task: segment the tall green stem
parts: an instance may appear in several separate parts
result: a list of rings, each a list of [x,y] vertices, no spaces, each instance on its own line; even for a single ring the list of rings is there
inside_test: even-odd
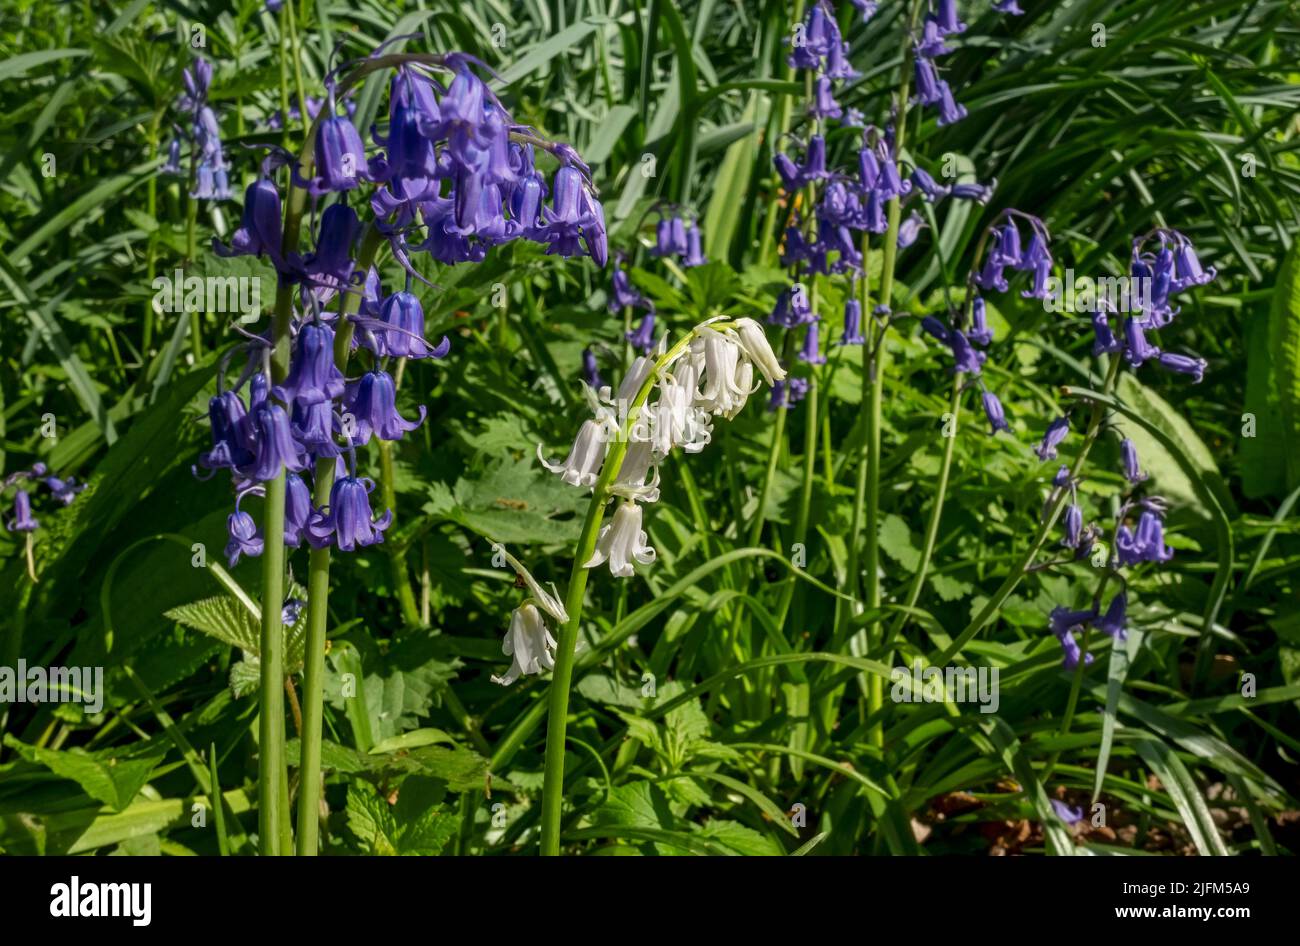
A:
[[[993,617],[1022,580],[1054,527],[1069,494],[1067,490],[1058,489],[1030,546],[1002,584],[958,636],[933,663],[940,665],[950,662]],[[1099,434],[1104,416],[1104,405],[1094,402],[1089,428],[1070,472],[1071,479],[1077,479],[1091,449]],[[1102,393],[1109,395],[1116,384],[1121,363],[1120,357],[1112,356]]]
[[[541,854],[545,856],[559,855],[568,709],[578,637],[589,571],[584,565],[594,553],[604,515],[604,508],[627,451],[627,432],[635,422],[662,368],[676,359],[695,336],[694,330],[662,356],[628,408],[625,425],[617,441],[610,446],[585,516],[573,561],[565,604],[568,619],[559,631],[553,673],[548,696],[547,727],[541,821]]]
[[[323,721],[323,701],[324,659],[327,640],[330,549],[326,547],[311,550],[309,557],[307,623],[304,659],[303,715],[297,819],[297,853],[301,856],[315,856],[318,852],[319,815],[321,791],[321,748]],[[351,349],[352,326],[347,318],[359,308],[360,293],[340,293],[340,312],[335,335],[334,362],[345,373]],[[336,464],[332,459],[322,458],[316,462],[314,478],[314,502],[319,508],[328,504],[334,480]],[[373,225],[367,230],[358,253],[357,269],[367,273],[375,258],[383,237]]]
[[[262,855],[280,856],[283,819],[288,815],[281,808],[281,780],[284,775],[284,747],[283,636],[281,616],[284,568],[284,518],[286,486],[283,468],[274,479],[266,483],[264,532],[262,605],[260,645],[259,796],[259,835]]]

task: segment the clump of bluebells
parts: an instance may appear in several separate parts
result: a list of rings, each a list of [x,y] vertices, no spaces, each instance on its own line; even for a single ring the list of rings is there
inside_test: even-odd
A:
[[[992,434],[1011,430],[1001,400],[985,384],[983,370],[987,357],[985,349],[994,341],[994,334],[988,322],[986,301],[979,291],[1003,293],[1011,289],[1006,270],[1030,274],[1030,283],[1020,294],[1026,299],[1047,300],[1053,261],[1050,249],[1050,234],[1042,219],[1013,209],[1003,210],[985,232],[986,255],[982,266],[968,278],[967,304],[960,313],[951,313],[946,321],[931,315],[921,319],[922,329],[946,348],[953,359],[953,373],[966,375],[981,387],[981,404]]]
[[[820,317],[799,274],[844,275],[849,282],[838,345],[865,345],[860,280],[864,278],[864,249],[871,235],[887,234],[889,226],[887,207],[891,200],[937,202],[947,198],[987,203],[996,184],[962,183],[942,186],[922,166],[904,166],[899,159],[892,126],[883,129],[864,124],[858,114],[841,108],[835,99],[835,85],[859,77],[848,61],[848,48],[831,5],[819,0],[792,33],[789,66],[810,75],[811,100],[805,104],[809,131],[773,157],[775,170],[788,196],[807,191],[808,215],[792,211],[785,229],[780,262],[790,270],[791,286],[779,293],[768,322],[790,332],[802,331],[797,359],[813,366],[826,362],[823,345],[831,342],[820,329]],[[951,87],[939,77],[934,59],[948,52],[944,38],[964,30],[950,1],[925,18],[923,33],[912,38],[920,104],[938,104],[941,126],[960,120],[967,113],[954,102]],[[826,127],[834,123],[862,129],[855,169],[828,167]],[[913,208],[899,223],[896,239],[899,250],[913,245],[926,225],[924,216]],[[790,407],[807,392],[808,381],[795,378],[774,389],[769,408]],[[878,324],[886,325],[891,315],[886,299],[869,313]],[[866,22],[875,14],[878,4],[863,1],[854,4]]]
[[[315,122],[311,171],[276,150],[263,161],[259,178],[247,187],[241,223],[228,246],[214,246],[219,255],[266,257],[293,294],[288,374],[280,384],[271,381],[272,328],[250,335],[226,357],[244,356],[243,367],[232,386],[221,383],[209,406],[213,447],[200,457],[195,472],[230,471],[235,494],[226,554],[232,568],[242,556],[263,553],[263,532],[243,505],[249,495],[264,495],[266,483],[286,471],[284,545],[352,550],[382,542],[393,511],[376,512],[370,500],[375,484],[357,470],[356,448],[373,440],[398,441],[425,421],[423,405],[414,418],[399,413],[393,359],[441,359],[449,353],[449,340],[427,341],[423,306],[411,290],[416,274],[411,256],[422,252],[445,264],[480,261],[491,247],[519,238],[546,244],[548,254],[589,256],[603,266],[607,250],[603,211],[581,161],[569,146],[540,138],[531,128],[516,124],[464,54],[412,57],[399,66],[391,79],[387,128],[372,130],[372,153],[338,101],[339,87],[333,76]],[[312,197],[309,253],[283,245],[283,202],[273,174],[290,163],[294,182]],[[376,268],[360,261],[360,248],[373,227],[407,271],[404,287],[386,292]],[[315,505],[310,484],[319,461],[333,462],[335,475],[327,503]],[[552,154],[559,167],[549,179],[535,164],[538,150]],[[367,198],[350,203],[363,184],[372,185]],[[343,374],[351,356],[355,356],[356,372]]]
[[[175,133],[169,144],[168,158],[161,170],[164,174],[188,177],[191,171],[182,165],[182,141],[189,145],[194,190],[189,194],[192,198],[202,200],[226,200],[232,197],[228,181],[229,165],[225,159],[218,120],[214,111],[207,101],[212,78],[212,65],[199,57],[182,75],[184,90],[177,102],[177,110],[185,115],[187,124],[175,126]]]
[[[1142,470],[1136,446],[1130,438],[1122,437],[1119,449],[1123,475],[1130,488],[1114,519],[1109,550],[1101,564],[1106,568],[1089,608],[1076,610],[1061,605],[1052,611],[1048,625],[1063,647],[1065,668],[1073,669],[1093,658],[1083,652],[1073,634],[1089,626],[1120,642],[1126,638],[1129,601],[1126,571],[1148,562],[1157,567],[1173,559],[1173,549],[1165,543],[1164,526],[1167,504],[1160,496],[1138,496],[1135,490],[1149,478]],[[1214,280],[1214,268],[1204,269],[1190,240],[1176,230],[1158,229],[1134,240],[1130,272],[1134,279],[1144,280],[1149,289],[1129,295],[1140,302],[1138,309],[1122,316],[1124,330],[1117,336],[1110,328],[1107,309],[1114,310],[1113,300],[1102,300],[1102,309],[1093,315],[1094,354],[1113,357],[1136,369],[1151,359],[1170,370],[1201,382],[1207,363],[1197,356],[1163,352],[1148,340],[1147,333],[1170,326],[1178,312],[1171,297]],[[1048,508],[1065,492],[1069,500],[1063,518],[1064,535],[1060,544],[1073,552],[1073,560],[1087,559],[1104,533],[1098,524],[1085,524],[1085,514],[1077,494],[1077,482],[1068,466],[1061,466],[1054,478]],[[1068,416],[1054,419],[1035,451],[1043,461],[1057,459],[1057,448],[1069,434]],[[1112,579],[1121,585],[1104,609],[1100,606],[1104,589]]]
[[[11,515],[3,522],[8,532],[26,537],[28,569],[31,580],[36,580],[32,548],[34,535],[40,527],[40,522],[33,509],[33,496],[45,493],[60,506],[65,507],[71,505],[86,486],[74,477],[61,478],[51,474],[45,462],[37,462],[28,469],[15,472],[0,482],[0,492],[12,492]]]

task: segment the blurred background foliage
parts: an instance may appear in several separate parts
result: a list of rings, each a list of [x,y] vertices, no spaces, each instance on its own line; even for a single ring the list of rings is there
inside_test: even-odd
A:
[[[1126,273],[1130,239],[1160,225],[1182,229],[1220,272],[1179,320],[1176,343],[1210,360],[1203,385],[1155,371],[1126,377],[1119,395],[1147,424],[1123,424],[1171,508],[1172,567],[1134,581],[1136,634],[1126,654],[1099,648],[1070,734],[1057,733],[1070,686],[1045,620],[1052,605],[1082,603],[1087,564],[1031,574],[963,658],[1002,669],[998,718],[891,703],[883,749],[868,744],[850,669],[787,656],[817,652],[834,626],[835,599],[800,581],[784,627],[769,617],[792,579],[777,559],[744,552],[773,429],[756,402],[701,455],[665,468],[665,498],[647,519],[660,562],[631,582],[594,581],[575,701],[567,836],[574,851],[761,853],[856,853],[1040,852],[1070,845],[1046,801],[1107,805],[1108,825],[1073,829],[1082,850],[1271,853],[1296,849],[1300,538],[1290,514],[1300,485],[1300,265],[1297,261],[1300,15],[1286,0],[1022,0],[1023,18],[964,3],[971,27],[946,65],[971,117],[945,129],[926,116],[908,136],[915,163],[998,185],[989,207],[948,201],[900,263],[894,310],[933,311],[963,285],[980,233],[998,210],[1012,205],[1048,222],[1058,264],[1089,276]],[[192,338],[187,320],[153,310],[153,279],[186,263],[186,195],[175,179],[159,177],[183,66],[206,56],[237,196],[256,173],[255,145],[283,140],[266,122],[294,92],[279,55],[283,20],[255,1],[9,2],[0,13],[0,468],[7,474],[37,461],[93,484],[68,510],[41,509],[33,585],[20,542],[0,533],[0,666],[27,661],[107,667],[107,704],[93,717],[74,705],[4,707],[0,773],[0,848],[10,852],[249,852],[257,708],[247,689],[256,644],[238,595],[258,596],[257,565],[220,569],[229,490],[191,476],[227,326],[207,315]],[[326,729],[330,852],[487,853],[531,849],[537,821],[544,682],[491,685],[514,587],[491,561],[488,537],[506,542],[542,577],[563,580],[584,499],[540,471],[533,449],[562,450],[583,415],[579,353],[592,345],[607,381],[622,371],[624,321],[606,311],[607,274],[512,243],[476,266],[423,266],[430,336],[454,339],[447,362],[409,365],[403,398],[430,405],[430,418],[396,453],[397,522],[385,546],[335,560]],[[770,158],[803,123],[783,47],[796,15],[788,0],[466,0],[460,3],[301,0],[295,6],[303,87],[318,97],[328,68],[397,36],[407,49],[468,51],[490,66],[517,119],[574,144],[594,169],[615,247],[634,254],[633,280],[657,303],[661,329],[680,331],[719,311],[764,319],[785,279],[775,252],[785,208]],[[1007,406],[1015,437],[991,439],[965,414],[934,567],[901,644],[901,658],[943,648],[997,586],[1038,518],[1045,474],[1027,448],[1058,409],[1060,385],[1095,387],[1086,317],[1054,315],[1013,293],[999,299],[989,381]],[[884,456],[884,587],[895,596],[916,566],[948,401],[948,370],[935,348],[908,334],[891,339]],[[839,448],[815,483],[807,572],[833,585],[844,569],[861,385],[856,358],[834,358],[827,423]],[[901,59],[901,4],[889,3],[864,27],[846,2],[840,18],[861,76],[839,99],[882,125]],[[658,201],[699,213],[711,264],[682,273],[643,258]],[[805,434],[797,408],[790,414],[764,542],[779,551],[790,523]],[[187,274],[271,273],[217,259],[205,246],[238,225],[238,200],[201,205],[199,249]],[[1121,480],[1114,441],[1101,441],[1082,489],[1104,511]],[[355,96],[358,128],[384,116],[385,79],[372,77]],[[809,696],[849,686],[837,727],[809,717]],[[191,799],[224,793],[206,828],[191,826]],[[832,159],[852,165],[858,141],[847,129],[829,140]],[[397,607],[396,583],[413,586],[418,621]],[[824,310],[839,312],[843,287],[820,279]],[[1216,574],[1226,582],[1222,606],[1205,619]],[[1258,695],[1240,695],[1241,673],[1255,674]],[[803,830],[783,814],[798,804],[809,813]]]

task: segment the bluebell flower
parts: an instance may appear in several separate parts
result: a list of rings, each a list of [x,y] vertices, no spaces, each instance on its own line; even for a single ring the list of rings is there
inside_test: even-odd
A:
[[[993,333],[987,322],[986,302],[982,297],[976,296],[972,303],[972,328],[968,334],[972,343],[984,347],[988,346],[994,339]]]
[[[227,521],[228,542],[225,548],[225,553],[229,567],[234,568],[242,555],[259,556],[263,553],[264,543],[262,533],[251,515],[239,509],[239,503],[237,499],[235,511],[230,514]]]
[[[1147,475],[1141,471],[1136,447],[1131,439],[1124,438],[1121,443],[1121,453],[1123,462],[1125,478],[1133,485],[1147,479]]]
[[[417,359],[445,357],[451,345],[445,335],[437,346],[430,346],[424,337],[425,319],[421,303],[411,292],[399,291],[386,298],[380,307],[380,320],[388,327],[374,332],[376,353],[382,356]]]
[[[959,18],[956,0],[938,0],[938,7],[934,16],[940,33],[944,35],[959,34],[965,31],[968,27]]]
[[[315,251],[307,256],[304,265],[305,271],[321,284],[332,287],[347,285],[350,281],[355,264],[352,258],[352,250],[363,227],[356,212],[344,202],[331,204],[322,215]]]
[[[304,450],[293,438],[289,417],[282,406],[266,398],[252,408],[247,417],[246,431],[251,443],[253,460],[238,470],[245,478],[259,482],[267,482],[278,476],[282,469],[297,473],[305,468]]]
[[[78,482],[73,476],[66,479],[48,475],[43,481],[44,485],[49,489],[54,498],[66,506],[71,504],[79,493],[85,490],[87,484]]]
[[[427,411],[423,404],[419,408],[419,419],[413,422],[405,420],[397,411],[395,385],[392,378],[387,372],[377,370],[368,372],[357,381],[347,385],[344,397],[344,406],[354,417],[357,431],[356,444],[368,444],[372,434],[385,441],[401,440],[405,433],[415,430],[425,418]]]
[[[706,264],[708,261],[702,250],[702,236],[698,223],[693,221],[687,231],[687,251],[682,261],[683,266],[688,268]]]
[[[1083,526],[1083,513],[1081,507],[1076,503],[1070,503],[1066,510],[1064,521],[1064,527],[1065,535],[1061,544],[1072,549],[1079,547]]]
[[[383,542],[383,533],[391,525],[392,513],[390,509],[377,519],[373,517],[368,494],[375,488],[372,481],[345,475],[334,482],[326,509],[314,512],[307,530],[307,538],[312,548],[323,548],[332,544],[340,550],[350,552],[358,548]]]
[[[924,330],[938,341],[946,346],[949,345],[949,331],[942,321],[933,316],[926,316],[921,319],[920,325]]]
[[[1125,592],[1121,590],[1113,598],[1104,615],[1097,619],[1094,623],[1095,627],[1108,635],[1117,641],[1124,641],[1127,637],[1126,620],[1127,597]]]
[[[1050,424],[1039,445],[1035,448],[1035,452],[1042,461],[1057,459],[1057,448],[1069,433],[1069,421],[1067,417],[1061,415]]]
[[[590,348],[585,348],[582,354],[582,372],[585,383],[594,390],[598,390],[605,385],[599,373],[596,357]]]
[[[945,127],[956,123],[967,117],[968,111],[966,107],[956,102],[949,84],[945,81],[940,81],[939,86],[940,98],[938,103],[940,113],[936,123],[940,127]]]
[[[15,516],[5,525],[9,532],[29,533],[36,531],[39,527],[39,522],[32,514],[30,495],[24,490],[15,490],[13,511]]]
[[[930,174],[920,167],[915,167],[910,178],[915,187],[922,195],[927,202],[934,203],[951,193],[951,188],[937,183]]]
[[[294,473],[289,473],[286,478],[284,542],[287,547],[298,548],[305,537],[305,531],[313,510],[310,491],[301,477]]]
[[[306,602],[301,599],[295,598],[290,598],[283,604],[281,612],[281,623],[287,628],[292,628],[297,624],[303,611],[306,606]]]
[[[947,344],[954,357],[954,374],[967,373],[977,375],[981,373],[982,365],[986,358],[985,354],[976,350],[971,344],[965,333],[955,328],[949,328],[947,336]]]
[[[812,364],[824,364],[828,358],[820,352],[819,337],[819,319],[815,318],[808,322],[802,346],[798,354],[799,360]]]
[[[878,3],[874,0],[850,0],[853,7],[861,14],[862,22],[866,23],[873,17],[878,10]]]
[[[168,159],[160,169],[159,174],[180,176],[184,174],[184,170],[181,164],[181,142],[179,137],[172,137],[168,147]]]
[[[993,9],[997,12],[1016,16],[1023,15],[1024,11],[1018,5],[1017,0],[994,0]]]
[[[971,200],[983,205],[988,203],[996,187],[996,179],[988,184],[981,184],[977,182],[959,183],[951,186],[951,196],[955,199],[962,199]]]
[[[324,400],[309,404],[294,403],[290,428],[296,441],[315,459],[338,457],[342,451],[336,439],[342,428],[335,414],[335,402]]]
[[[1075,806],[1071,806],[1053,797],[1050,802],[1055,814],[1068,826],[1072,827],[1083,820],[1083,808]],[[1001,12],[1021,12],[1017,10],[1001,10]],[[1001,0],[1007,2],[1014,6],[1014,0]],[[994,9],[1000,9],[996,3]]]
[[[644,295],[632,285],[628,271],[622,267],[621,257],[617,262],[612,275],[609,309],[614,312],[626,307],[635,307],[653,310],[654,306]]]
[[[898,233],[898,247],[902,249],[911,246],[917,239],[921,230],[927,225],[924,218],[914,212],[901,222]]]
[[[626,337],[631,346],[647,355],[654,346],[655,315],[652,311],[645,314],[637,328],[626,333]]]
[[[1145,361],[1158,357],[1161,353],[1159,349],[1151,344],[1146,340],[1144,328],[1140,319],[1130,316],[1124,319],[1124,327],[1126,343],[1124,354],[1125,360],[1136,367],[1142,365]]]
[[[209,400],[209,416],[213,449],[200,455],[198,466],[210,471],[226,468],[244,467],[252,463],[253,455],[246,434],[246,411],[243,401],[235,391],[223,391]]]
[[[985,414],[990,426],[990,433],[994,435],[1000,431],[1010,432],[1011,428],[1006,419],[1003,405],[993,392],[985,390],[982,394],[982,403]]]
[[[266,255],[279,266],[281,243],[281,202],[278,190],[273,182],[266,178],[259,178],[246,188],[240,226],[232,235],[229,247],[223,246],[214,236],[213,249],[218,256],[226,257],[248,255],[259,256]]]
[[[1064,667],[1068,670],[1076,669],[1083,654],[1072,633],[1075,629],[1096,619],[1097,615],[1095,610],[1075,611],[1065,607],[1057,607],[1051,612],[1050,621],[1051,631],[1057,638],[1064,652]],[[1093,662],[1092,654],[1087,654],[1085,660],[1086,665]]]
[[[569,257],[579,255],[583,248],[578,238],[586,236],[589,248],[596,243],[592,235],[598,228],[603,242],[604,235],[603,222],[596,217],[592,210],[581,173],[574,167],[562,167],[556,172],[552,205],[542,208],[544,236],[542,240],[548,244],[547,253]],[[603,260],[597,259],[598,263],[603,265]]]
[[[1141,513],[1135,530],[1130,530],[1126,524],[1120,525],[1116,533],[1116,544],[1118,561],[1121,565],[1130,566],[1143,562],[1163,563],[1173,558],[1173,549],[1164,544],[1163,531],[1163,521],[1158,513],[1152,508],[1145,508]]]
[[[815,81],[813,98],[808,107],[808,114],[816,119],[839,118],[842,114],[842,109],[833,96],[830,77],[823,75]]]
[[[1182,355],[1170,352],[1158,352],[1157,357],[1160,365],[1167,370],[1191,376],[1194,383],[1201,383],[1208,363],[1201,358]]]
[[[318,197],[327,193],[347,191],[357,187],[360,181],[368,178],[369,172],[363,144],[359,134],[350,119],[344,115],[331,114],[317,122],[313,157],[316,175],[308,180],[304,180],[296,167],[294,173],[296,183]]]
[[[1091,319],[1095,337],[1092,353],[1096,356],[1106,353],[1118,352],[1122,346],[1111,330],[1107,312],[1099,310],[1092,314]]]
[[[322,322],[308,322],[301,326],[296,337],[288,376],[280,387],[280,396],[286,403],[295,402],[307,405],[336,398],[344,392],[344,379],[334,360],[334,330]]]
[[[845,301],[843,330],[839,341],[839,345],[861,345],[866,343],[861,331],[861,302],[855,298],[850,298]]]
[[[951,49],[944,41],[944,34],[941,30],[937,21],[931,16],[927,16],[923,22],[921,40],[916,49],[917,55],[929,58],[936,58],[950,53]]]

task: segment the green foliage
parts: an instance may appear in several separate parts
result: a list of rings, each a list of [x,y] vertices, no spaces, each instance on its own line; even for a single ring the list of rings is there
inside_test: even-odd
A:
[[[930,228],[900,258],[889,304],[900,317],[886,344],[878,524],[882,607],[864,612],[849,555],[867,528],[854,504],[868,405],[860,349],[833,345],[848,287],[839,275],[813,278],[829,365],[814,370],[783,351],[797,377],[818,380],[818,426],[798,407],[777,422],[760,394],[698,454],[669,460],[645,525],[659,559],[629,580],[594,571],[586,592],[569,722],[562,840],[566,852],[629,855],[986,854],[1009,822],[1022,853],[1293,853],[1300,673],[1299,532],[1293,513],[1300,481],[1300,97],[1294,3],[1210,0],[1021,0],[1025,17],[1002,18],[980,3],[944,72],[971,115],[948,128],[914,111],[907,127],[907,159],[936,175],[999,183],[988,206],[949,200],[923,209]],[[16,703],[0,705],[0,851],[33,854],[251,853],[256,826],[259,566],[223,567],[230,485],[191,472],[207,441],[206,401],[243,368],[225,314],[156,312],[154,278],[173,274],[256,277],[268,311],[276,277],[266,261],[219,258],[210,243],[229,241],[263,144],[301,145],[302,126],[279,133],[265,123],[281,106],[281,22],[258,1],[19,3],[0,16],[0,457],[3,478],[36,462],[90,484],[69,508],[39,505],[30,582],[23,535],[0,531],[0,666],[104,666],[106,708]],[[578,379],[585,347],[613,386],[629,360],[624,314],[608,312],[608,272],[511,244],[476,265],[445,266],[413,253],[430,338],[450,337],[450,358],[403,364],[399,407],[430,416],[394,449],[390,483],[376,444],[356,449],[357,472],[393,489],[394,524],[382,544],[331,559],[324,711],[322,851],[332,855],[530,854],[538,847],[547,678],[496,686],[509,614],[525,594],[490,549],[501,541],[543,582],[565,583],[589,496],[542,469],[535,452],[561,459],[588,410]],[[633,283],[656,305],[657,331],[673,337],[717,314],[765,319],[790,277],[777,255],[789,203],[773,170],[773,153],[806,133],[802,82],[785,68],[792,6],[683,0],[606,4],[320,0],[295,6],[304,92],[320,97],[330,65],[411,33],[393,48],[469,51],[497,71],[493,86],[519,121],[574,146],[587,161]],[[988,304],[995,339],[982,381],[1005,405],[1012,432],[990,437],[972,388],[952,406],[950,360],[914,323],[961,301],[983,228],[1005,206],[1040,215],[1051,228],[1058,275],[1125,273],[1133,237],[1165,225],[1189,234],[1218,279],[1192,294],[1159,345],[1208,359],[1205,382],[1127,366],[1107,396],[1085,317],[1057,317],[1013,290]],[[1039,524],[1055,465],[1030,452],[1050,418],[1069,411],[1074,430],[1060,460],[1072,463],[1094,404],[1108,426],[1089,454],[1077,492],[1091,520],[1114,520],[1124,492],[1116,433],[1136,443],[1151,494],[1167,499],[1170,564],[1128,571],[1130,639],[1089,641],[1095,660],[1080,678],[1064,670],[1047,622],[1052,608],[1091,606],[1097,569],[1060,552],[1053,530],[1035,567],[1004,589]],[[190,232],[186,182],[161,175],[193,19],[204,23],[235,201],[201,203]],[[844,29],[861,81],[844,86],[839,103],[883,125],[897,80],[905,4],[884,4],[876,19]],[[917,661],[999,671],[998,707],[890,700],[888,669]],[[657,206],[667,201],[701,220],[709,264],[683,271],[648,257]],[[297,773],[305,618],[286,631],[288,762]],[[374,75],[354,94],[359,129],[386,123],[386,77]],[[829,163],[855,168],[858,135],[841,130],[828,137]],[[291,597],[306,598],[307,548],[288,551]],[[1051,801],[1083,806],[1086,821],[1071,829]],[[387,252],[378,264],[389,290],[406,278]],[[931,542],[930,513],[945,468],[947,496]],[[867,271],[880,287],[880,237],[874,237]],[[801,513],[809,524],[800,560],[791,549]],[[883,709],[870,712],[871,679],[884,679]],[[260,523],[262,499],[240,500]]]

